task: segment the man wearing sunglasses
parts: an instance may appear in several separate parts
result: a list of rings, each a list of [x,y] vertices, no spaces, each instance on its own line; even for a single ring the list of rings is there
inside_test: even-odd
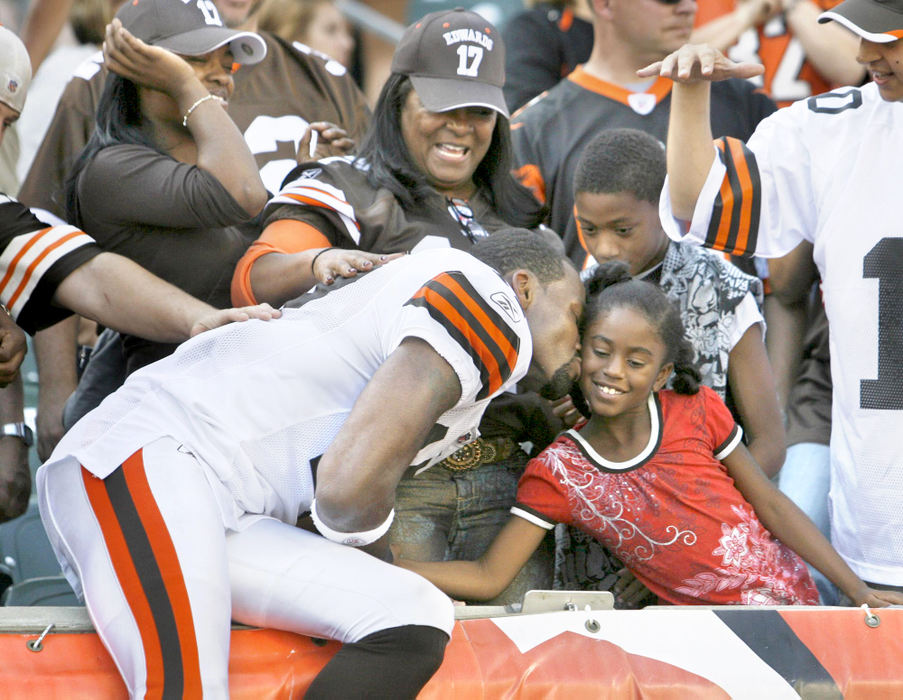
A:
[[[515,114],[512,120],[512,135],[519,175],[551,209],[549,225],[563,237],[567,253],[579,267],[591,262],[578,234],[572,212],[574,203],[573,180],[578,160],[585,145],[603,128],[633,128],[647,131],[664,142],[670,106],[671,81],[664,79],[641,79],[635,74],[638,69],[662,59],[688,41],[693,29],[697,6],[695,0],[588,0],[593,15],[594,41],[591,57],[557,85]],[[775,110],[774,104],[744,80],[720,82],[713,90],[712,128],[715,135],[748,138],[760,120]]]

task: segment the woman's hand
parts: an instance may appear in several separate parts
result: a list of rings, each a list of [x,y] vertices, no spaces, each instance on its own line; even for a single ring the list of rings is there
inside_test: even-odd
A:
[[[388,262],[404,255],[404,253],[397,253],[384,255],[355,250],[336,248],[326,248],[317,253],[311,264],[312,271],[317,282],[327,285],[331,285],[337,277],[351,278],[360,273],[365,273]]]
[[[662,76],[681,83],[697,83],[703,81],[719,81],[731,78],[747,79],[764,73],[763,65],[752,63],[737,63],[729,59],[716,49],[707,45],[686,44],[662,60],[649,65],[637,71],[639,77],[649,77]]]
[[[257,305],[217,310],[198,319],[192,327],[190,334],[193,337],[205,331],[234,322],[243,322],[251,319],[268,320],[278,318],[282,315],[281,311],[273,308],[267,302]]]
[[[300,163],[332,156],[343,156],[351,153],[355,147],[355,143],[348,135],[346,131],[337,125],[330,122],[320,121],[310,123],[299,143],[296,155],[296,162]],[[310,149],[315,132],[316,136],[313,153]]]
[[[124,28],[120,20],[114,18],[107,27],[103,47],[104,61],[109,70],[139,85],[165,93],[176,99],[194,81],[206,93],[192,69],[186,61],[174,53],[165,49],[149,45],[134,36]]]

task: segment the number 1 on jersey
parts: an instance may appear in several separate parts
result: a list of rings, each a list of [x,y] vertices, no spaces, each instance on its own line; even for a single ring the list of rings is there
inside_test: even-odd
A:
[[[903,410],[903,274],[900,269],[903,258],[903,238],[887,238],[880,240],[863,259],[863,278],[879,280],[878,318],[878,379],[860,379],[860,407],[864,409],[893,410]]]

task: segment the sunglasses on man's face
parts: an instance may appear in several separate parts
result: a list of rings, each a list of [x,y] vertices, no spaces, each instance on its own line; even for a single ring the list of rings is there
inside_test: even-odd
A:
[[[661,4],[671,5],[675,5],[681,2],[683,0],[655,0]]]

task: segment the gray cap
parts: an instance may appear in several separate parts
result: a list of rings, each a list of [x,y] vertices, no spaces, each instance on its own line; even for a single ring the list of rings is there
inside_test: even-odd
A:
[[[835,21],[862,38],[877,43],[889,43],[903,38],[903,0],[846,0],[830,10],[822,13],[818,18],[818,22],[823,23]]]
[[[240,64],[256,64],[266,56],[266,45],[261,37],[255,33],[230,29],[225,27],[212,0],[127,0],[115,15],[130,33],[148,44],[164,48],[181,55],[197,56],[209,53],[228,43],[233,56],[233,61]]]
[[[459,8],[447,11],[439,11],[428,14],[407,28],[395,51],[391,67],[392,72],[408,75],[418,96],[425,107],[433,112],[441,112],[463,107],[483,106],[496,110],[505,117],[509,116],[502,89],[505,81],[505,50],[500,34],[493,25],[477,13]]]
[[[25,103],[27,91],[32,77],[32,70],[28,54],[23,42],[11,31],[0,25],[0,101],[21,114]]]

